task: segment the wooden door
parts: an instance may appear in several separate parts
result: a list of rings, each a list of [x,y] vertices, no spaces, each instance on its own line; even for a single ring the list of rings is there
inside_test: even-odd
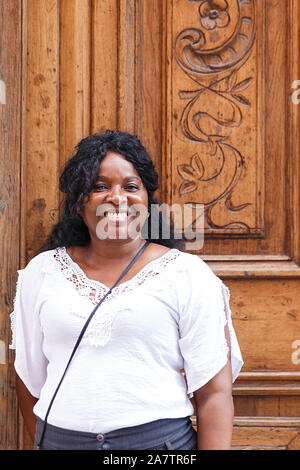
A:
[[[0,1],[0,229],[1,233],[0,244],[0,390],[0,449],[13,449],[17,447],[18,431],[18,409],[14,385],[13,356],[8,349],[10,337],[9,314],[12,308],[17,277],[16,272],[20,265],[19,244],[21,228],[20,221],[20,214],[21,180],[20,176],[21,156],[21,117],[20,113],[21,105],[21,6],[18,0],[7,1]]]
[[[7,315],[12,305],[14,272],[29,261],[57,219],[59,203],[58,176],[78,140],[88,134],[106,128],[116,128],[136,133],[150,152],[160,175],[161,186],[158,196],[162,203],[186,205],[192,210],[200,203],[205,206],[204,245],[196,254],[206,260],[231,290],[232,315],[245,363],[234,388],[235,418],[233,448],[300,449],[300,329],[299,324],[300,306],[299,153],[299,108],[296,80],[300,79],[299,60],[299,25],[300,9],[298,0],[29,0],[6,2],[2,1],[2,19],[8,15],[15,28],[10,45],[17,53],[5,79],[11,90],[11,100],[2,111],[14,128],[14,138],[7,139],[2,129],[1,167],[3,171],[1,225],[4,234],[1,264],[1,287],[10,286],[6,301],[1,306],[1,347],[7,354],[0,357],[2,395],[0,400],[2,448],[28,448],[32,445],[17,415],[12,371],[13,355],[7,352],[10,335]],[[2,30],[1,45],[8,49],[8,38]],[[1,56],[1,68],[9,59],[7,53]],[[17,211],[20,215],[16,226],[12,215]],[[9,15],[10,8],[15,8],[15,16]]]

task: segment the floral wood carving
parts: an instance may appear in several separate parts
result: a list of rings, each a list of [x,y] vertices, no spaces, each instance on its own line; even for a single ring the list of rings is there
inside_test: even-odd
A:
[[[189,78],[198,85],[198,89],[191,91],[187,90],[178,92],[180,99],[187,101],[180,119],[180,128],[185,138],[199,144],[199,151],[190,157],[190,161],[177,166],[177,171],[182,182],[179,188],[179,196],[185,196],[198,190],[201,184],[205,184],[207,198],[198,202],[204,204],[207,225],[210,232],[237,230],[241,233],[248,233],[251,228],[243,221],[219,225],[213,221],[212,208],[222,200],[226,210],[233,212],[241,211],[251,204],[247,202],[235,206],[232,202],[232,195],[242,175],[245,161],[241,151],[229,143],[232,130],[242,125],[243,111],[249,109],[250,102],[245,93],[254,77],[239,79],[239,71],[248,59],[252,51],[255,39],[255,6],[253,0],[186,0],[198,5],[199,28],[189,28],[180,32],[175,41],[175,58],[180,67]],[[230,34],[225,33],[230,29]],[[192,202],[190,206],[196,205]]]

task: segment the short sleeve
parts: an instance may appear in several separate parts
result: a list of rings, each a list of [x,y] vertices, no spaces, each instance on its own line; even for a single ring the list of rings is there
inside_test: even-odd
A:
[[[15,349],[15,359],[14,366],[17,374],[34,397],[39,398],[41,389],[46,379],[47,360],[43,352],[43,336],[39,321],[38,300],[39,293],[42,280],[42,273],[39,267],[39,262],[35,260],[30,262],[25,269],[18,271],[18,279],[14,304],[14,311],[10,314],[12,334],[12,340],[10,345],[10,349]]]
[[[181,304],[179,327],[180,336],[179,345],[184,361],[184,367],[188,390],[188,394],[192,394],[196,390],[200,388],[215,376],[227,364],[229,348],[231,357],[232,377],[234,382],[242,368],[243,362],[238,342],[232,323],[229,301],[230,297],[229,289],[225,285],[202,260],[194,255],[190,255],[187,272],[187,280],[181,287],[184,298]],[[225,325],[228,326],[230,337],[230,345],[227,344],[225,333]]]

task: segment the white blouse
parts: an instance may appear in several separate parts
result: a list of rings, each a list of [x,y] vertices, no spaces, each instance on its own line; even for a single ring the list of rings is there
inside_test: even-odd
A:
[[[229,290],[204,262],[197,256],[172,249],[149,263],[131,279],[118,285],[104,301],[92,319],[68,370],[53,404],[48,419],[48,423],[64,428],[89,432],[105,432],[129,426],[134,426],[159,419],[191,416],[194,410],[189,397],[218,373],[226,365],[228,349],[224,332],[224,325],[229,324],[232,374],[235,381],[243,363],[238,343],[232,324],[229,303]],[[11,321],[13,334],[10,348],[15,350],[15,370],[32,395],[39,398],[33,410],[37,416],[44,419],[50,401],[63,373],[77,338],[86,319],[109,288],[100,282],[89,279],[78,265],[70,257],[64,247],[37,254],[19,274],[14,309],[11,315]]]

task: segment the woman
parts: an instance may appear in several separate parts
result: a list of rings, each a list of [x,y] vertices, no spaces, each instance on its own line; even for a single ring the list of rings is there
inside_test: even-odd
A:
[[[240,351],[230,317],[229,292],[222,282],[199,257],[178,250],[172,237],[151,239],[151,210],[156,201],[154,193],[158,186],[156,173],[150,157],[136,137],[116,131],[107,131],[85,138],[78,144],[76,154],[67,164],[60,180],[60,188],[66,195],[62,219],[53,229],[45,249],[31,260],[24,270],[20,271],[12,321],[13,337],[11,348],[16,348],[15,368],[17,375],[17,389],[21,410],[36,446],[41,437],[45,416],[79,334],[92,309],[108,292],[131,260],[143,247],[144,251],[95,313],[69,366],[50,410],[41,449],[230,449],[233,416],[232,385],[242,366]],[[190,397],[196,406],[197,433],[192,429],[190,417],[195,412]]]

